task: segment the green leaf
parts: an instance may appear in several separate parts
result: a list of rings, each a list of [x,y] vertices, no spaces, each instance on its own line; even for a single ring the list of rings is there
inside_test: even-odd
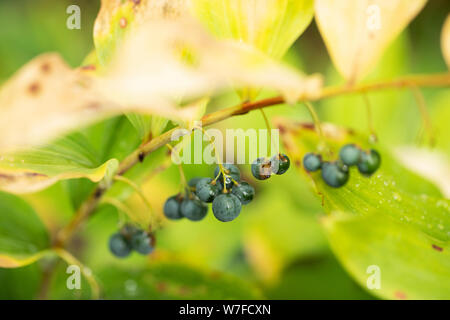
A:
[[[424,178],[407,169],[397,162],[383,146],[371,146],[367,137],[359,135],[352,131],[330,125],[323,126],[326,137],[326,143],[332,155],[327,152],[321,152],[323,159],[327,161],[336,159],[340,147],[347,143],[355,143],[363,149],[374,148],[380,152],[382,159],[381,168],[371,177],[362,176],[355,167],[350,168],[350,180],[344,187],[338,188],[329,187],[323,180],[319,171],[309,174],[317,190],[323,198],[324,207],[327,212],[340,211],[361,215],[376,212],[384,212],[397,221],[415,226],[427,234],[440,241],[448,241],[450,228],[449,201],[443,198],[441,193],[436,186]],[[319,144],[319,139],[315,130],[310,125],[290,123],[282,120],[279,124],[284,128],[284,141],[295,163],[303,173],[307,174],[301,166],[303,156],[308,152],[316,152]]]
[[[119,162],[115,159],[111,159],[103,163],[100,160],[98,155],[93,152],[93,148],[82,134],[76,133],[43,147],[28,150],[6,155],[0,158],[0,189],[14,193],[23,193],[36,191],[44,188],[60,180],[84,177],[89,179],[94,182],[98,182],[116,170]]]
[[[374,265],[380,268],[380,289],[369,290],[374,294],[381,297],[395,299],[450,299],[450,247],[448,243],[438,244],[414,226],[394,221],[387,214],[379,213],[361,217],[356,217],[350,214],[334,214],[323,219],[332,248],[346,269],[366,288],[371,271],[367,271],[369,266]]]
[[[361,264],[366,262],[365,269],[368,265],[383,263],[390,274],[383,282],[389,291],[381,291],[379,295],[391,298],[395,295],[402,297],[406,288],[412,298],[448,295],[448,288],[443,287],[441,292],[434,284],[421,286],[422,282],[431,282],[435,279],[445,279],[446,273],[439,265],[448,266],[448,253],[450,234],[450,200],[443,198],[439,190],[430,182],[403,167],[390,155],[389,151],[381,146],[370,146],[367,137],[358,135],[354,132],[330,125],[322,126],[326,140],[321,142],[313,126],[280,120],[277,125],[283,129],[283,140],[293,161],[301,172],[310,176],[317,194],[322,197],[324,209],[327,213],[346,212],[345,221],[353,221],[342,230],[338,229],[342,226],[333,220],[326,227],[330,234],[337,227],[336,235],[331,234],[330,242],[333,248],[350,273],[361,281],[363,272]],[[325,184],[319,172],[308,174],[301,166],[304,153],[320,151],[325,161],[336,160],[340,146],[350,142],[358,144],[362,149],[376,148],[382,156],[382,166],[372,177],[364,177],[354,168],[350,168],[350,179],[344,187],[332,188]],[[410,280],[397,280],[401,274],[408,275]],[[400,293],[394,293],[394,287],[398,287]],[[420,283],[416,288],[413,283]],[[420,258],[415,257],[417,251]],[[355,264],[361,268],[356,269]],[[415,269],[418,273],[414,276]],[[409,281],[409,285],[404,284]]]
[[[292,44],[303,32],[312,20],[313,14],[313,0],[270,0],[254,1],[238,0],[224,1],[192,0],[194,14],[219,38],[224,39],[233,39],[250,44],[275,59],[280,59],[286,52]]]
[[[13,195],[0,192],[0,267],[5,268],[14,268],[24,266],[33,263],[47,253],[50,245],[49,235],[44,225],[31,207],[27,203]]]
[[[166,127],[169,120],[165,118],[158,116],[141,115],[139,114],[132,113],[126,115],[128,119],[137,131],[141,140],[145,141],[153,137],[157,137],[163,132]]]
[[[12,269],[0,269],[0,282],[2,285],[2,290],[0,290],[0,300],[30,300],[36,298],[42,281],[42,271],[38,263],[26,266]]]
[[[261,296],[258,290],[246,282],[232,276],[216,272],[208,272],[193,268],[186,264],[169,262],[156,262],[147,267],[137,269],[129,268],[108,268],[97,274],[103,283],[104,295],[106,299],[260,299]]]

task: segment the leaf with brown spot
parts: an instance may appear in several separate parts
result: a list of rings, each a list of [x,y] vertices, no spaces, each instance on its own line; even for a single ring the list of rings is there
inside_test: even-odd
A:
[[[120,0],[102,0],[100,10],[94,25],[94,40],[99,60],[102,66],[106,66],[115,54],[117,49],[131,29],[134,29],[153,19],[174,19],[187,13],[187,0],[143,0],[138,2],[129,0],[124,1]]]
[[[34,59],[23,67],[0,89],[0,152],[8,152],[42,143],[81,126],[85,126],[106,116],[107,111],[112,103],[100,97],[98,93],[92,90],[91,78],[71,69],[57,54],[44,54]],[[98,105],[98,109],[91,109],[91,105]],[[99,114],[98,110],[102,108],[104,112]]]
[[[321,125],[324,136],[321,140],[314,127],[278,117],[274,122],[284,128],[282,136],[287,153],[301,174],[307,175],[311,180],[314,192],[322,202],[326,215],[323,221],[332,249],[345,267],[365,288],[369,275],[366,271],[368,266],[377,264],[381,269],[381,289],[371,291],[375,294],[385,298],[395,298],[395,291],[399,290],[406,293],[408,299],[448,298],[450,294],[450,287],[441,283],[449,278],[450,220],[450,201],[444,198],[438,188],[425,178],[406,168],[382,145],[372,145],[367,136],[347,129],[328,124]],[[323,181],[320,171],[309,173],[304,170],[301,160],[307,152],[317,152],[321,154],[324,161],[336,161],[340,148],[347,143],[355,143],[364,150],[374,148],[381,154],[382,163],[377,172],[370,177],[362,176],[354,166],[349,169],[350,177],[346,185],[339,188],[332,188]],[[438,246],[444,250],[438,251],[432,246]]]
[[[0,156],[0,189],[12,193],[26,193],[35,192],[51,185],[60,180],[66,179],[83,178],[87,178],[94,182],[98,182],[105,177],[115,172],[118,166],[118,162],[115,158],[102,163],[99,158],[93,151],[92,147],[81,134],[74,134],[42,147],[38,148],[34,148],[6,155]]]
[[[433,249],[432,240],[412,225],[398,223],[384,215],[378,214],[357,217],[351,214],[344,214],[334,213],[322,219],[322,221],[333,250],[341,262],[363,287],[367,288],[368,284],[374,284],[376,275],[374,269],[368,269],[370,265],[379,268],[380,288],[370,290],[370,292],[382,298],[393,299],[450,299],[450,252],[448,243],[444,245],[446,249],[440,250]]]

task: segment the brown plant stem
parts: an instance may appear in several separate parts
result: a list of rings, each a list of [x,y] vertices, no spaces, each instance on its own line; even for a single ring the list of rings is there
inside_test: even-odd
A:
[[[420,75],[413,75],[401,77],[393,80],[354,85],[355,86],[341,86],[327,87],[323,88],[320,94],[313,98],[309,97],[302,98],[297,102],[314,101],[324,99],[346,94],[362,93],[386,89],[418,87],[450,87],[450,73],[442,73],[444,74]],[[55,247],[63,247],[73,234],[86,220],[96,209],[101,197],[105,193],[106,189],[99,185],[85,202],[81,206],[71,222],[58,233]],[[208,126],[229,118],[233,116],[245,114],[251,111],[281,104],[285,102],[281,96],[277,96],[252,102],[246,102],[233,107],[223,109],[206,115],[201,119],[203,127]],[[182,128],[176,127],[149,141],[142,145],[128,156],[120,163],[117,175],[121,176],[134,166],[143,161],[145,157],[154,151],[164,146],[171,141],[172,134]]]

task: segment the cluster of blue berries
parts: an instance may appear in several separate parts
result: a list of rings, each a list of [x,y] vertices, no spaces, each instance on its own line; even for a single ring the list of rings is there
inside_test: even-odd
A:
[[[192,221],[198,221],[203,219],[206,215],[208,211],[208,203],[212,203],[212,210],[214,215],[219,221],[228,222],[237,218],[241,212],[242,206],[251,202],[255,194],[254,188],[246,182],[241,180],[241,175],[239,170],[234,164],[222,164],[223,173],[218,165],[215,170],[213,178],[193,178],[188,182],[189,190],[184,194],[178,194],[171,197],[164,204],[163,212],[168,219],[176,220],[186,218]]]
[[[282,175],[289,169],[290,165],[290,160],[288,156],[284,154],[279,153],[271,158],[270,159],[262,157],[257,159],[252,163],[251,168],[252,173],[255,178],[259,180],[265,180],[271,177],[272,174]]]
[[[124,258],[130,255],[133,250],[143,255],[147,255],[151,253],[154,249],[155,239],[153,234],[150,234],[143,230],[135,226],[130,224],[126,224],[117,232],[112,235],[109,240],[109,249],[115,256],[120,258]]]
[[[304,156],[303,161],[304,168],[309,172],[313,172],[322,169],[321,174],[323,179],[329,186],[337,188],[344,186],[347,182],[349,178],[349,166],[357,166],[360,173],[366,176],[372,175],[379,167],[381,163],[381,156],[376,150],[372,149],[364,151],[354,144],[347,144],[342,147],[339,152],[339,160],[331,162],[327,161],[323,161],[321,155],[313,153],[308,153]]]

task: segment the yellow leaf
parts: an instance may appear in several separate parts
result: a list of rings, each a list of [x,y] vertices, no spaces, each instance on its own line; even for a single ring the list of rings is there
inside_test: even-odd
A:
[[[45,54],[36,58],[23,67],[5,84],[0,93],[0,151],[2,155],[45,143],[73,130],[114,115],[130,112],[157,115],[183,123],[193,121],[201,117],[204,106],[189,104],[194,100],[210,96],[232,88],[266,88],[278,90],[290,104],[300,98],[314,99],[320,92],[322,80],[319,75],[305,76],[268,58],[263,54],[243,44],[218,41],[195,22],[181,19],[177,21],[155,20],[144,24],[124,40],[116,57],[105,71],[98,74],[81,69],[71,70],[58,54]]]
[[[232,39],[242,41],[260,50],[276,60],[280,59],[291,45],[301,34],[311,22],[313,15],[313,0],[230,0],[226,1],[216,0],[191,0],[194,15],[200,19],[215,35],[221,39]]]
[[[79,71],[71,69],[61,58],[58,54],[48,53],[35,58],[23,67],[3,86],[0,92],[0,149],[2,153],[42,143],[79,126],[84,126],[103,116],[100,111],[110,107],[111,102],[99,97],[98,93],[93,91],[91,78]]]
[[[41,251],[33,255],[24,257],[12,257],[14,256],[0,254],[0,267],[3,268],[17,268],[25,266],[33,263],[37,261],[46,255],[48,255],[52,253],[51,251],[47,250],[45,251]]]
[[[152,21],[142,26],[139,31],[129,36],[102,82],[100,87],[105,94],[121,104],[125,103],[152,111],[158,110],[168,117],[175,118],[180,116],[180,109],[171,107],[169,103],[181,100],[203,97],[228,88],[235,87],[269,88],[279,91],[291,103],[302,97],[315,98],[319,93],[322,84],[321,77],[317,75],[305,77],[294,70],[273,61],[263,54],[242,43],[216,40],[194,21],[186,19],[179,19],[175,21]]]
[[[441,45],[444,58],[445,62],[450,70],[450,13],[445,20],[441,35]]]
[[[427,0],[315,0],[315,15],[318,26],[334,64],[340,73],[350,82],[358,81],[374,66],[388,46],[420,11],[424,6]]]
[[[111,59],[124,37],[125,33],[147,21],[161,18],[172,19],[185,14],[187,11],[187,0],[147,0],[135,1],[129,0],[125,1],[121,0],[102,0],[100,10],[94,25],[94,41],[97,51],[98,57],[102,65],[106,65]]]

